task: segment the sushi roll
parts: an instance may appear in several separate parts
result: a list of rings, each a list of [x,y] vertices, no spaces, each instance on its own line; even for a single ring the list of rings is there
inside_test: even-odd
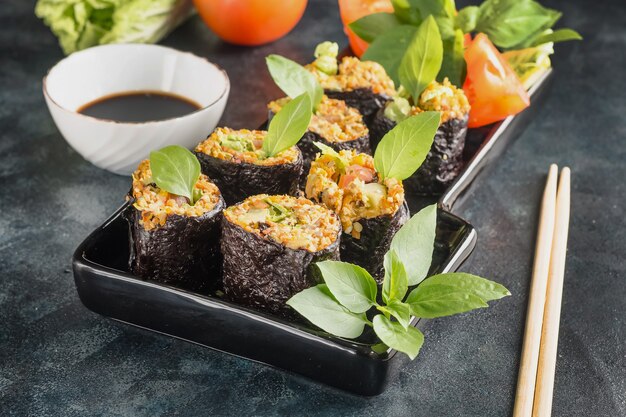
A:
[[[369,271],[380,284],[383,279],[383,263],[384,255],[389,249],[393,236],[409,218],[409,211],[404,196],[403,182],[394,178],[380,179],[374,167],[374,160],[372,156],[349,150],[345,150],[338,153],[326,150],[312,163],[305,190],[306,197],[327,207],[337,213],[341,221],[343,229],[341,240],[341,260],[359,265]]]
[[[437,111],[441,113],[441,121],[431,149],[426,159],[418,171],[404,182],[407,192],[418,195],[440,195],[458,175],[463,165],[462,155],[465,143],[470,105],[462,89],[455,87],[446,79],[441,83],[434,81],[427,86],[420,96],[417,106],[411,106],[407,99],[397,98],[378,112],[370,127],[370,134],[374,150],[380,139],[400,121],[409,116],[417,114],[423,111]]]
[[[341,230],[341,223],[333,212],[304,198],[281,195],[256,195],[224,210],[221,246],[223,257],[223,279],[225,295],[231,300],[245,306],[270,312],[287,314],[285,304],[288,299],[300,291],[318,283],[318,278],[312,264],[321,260],[339,260],[339,241]]]
[[[357,109],[368,123],[384,105],[394,97],[396,93],[393,80],[387,74],[384,68],[379,63],[372,61],[362,61],[354,56],[344,57],[337,63],[338,44],[330,42],[323,42],[316,47],[315,54],[316,60],[305,67],[310,71],[313,72],[328,97],[345,101],[348,105]]]
[[[298,189],[298,182],[303,168],[303,159],[300,151],[295,145],[273,156],[267,157],[262,149],[263,141],[267,135],[267,131],[253,130],[235,130],[228,128],[218,128],[203,142],[196,147],[194,153],[200,162],[203,173],[211,178],[218,186],[222,190],[225,201],[230,205],[237,203],[249,196],[262,193],[294,195]]]
[[[132,176],[133,181],[129,197],[131,204],[125,216],[129,223],[130,253],[129,270],[139,277],[197,292],[206,293],[218,286],[221,261],[219,246],[221,213],[225,207],[225,203],[217,186],[204,175],[200,176],[194,187],[194,192],[198,193],[198,200],[191,206],[186,197],[175,195],[161,189],[153,182],[149,160],[143,160]]]
[[[334,99],[323,96],[312,117],[307,131],[297,144],[302,153],[303,159],[303,174],[299,183],[303,188],[311,162],[319,150],[313,142],[322,143],[336,150],[353,149],[360,153],[371,153],[369,132],[359,111],[349,106],[343,101]],[[270,112],[270,117],[280,111],[282,107],[292,99],[285,97],[269,103],[268,108]]]

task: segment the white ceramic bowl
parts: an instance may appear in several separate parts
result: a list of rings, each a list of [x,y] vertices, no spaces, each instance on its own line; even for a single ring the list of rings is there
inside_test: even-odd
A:
[[[59,130],[70,145],[86,159],[97,166],[119,174],[128,174],[135,170],[139,162],[147,157],[151,151],[167,145],[177,144],[189,148],[193,147],[207,137],[218,123],[227,101],[230,87],[229,80],[225,72],[205,59],[192,54],[157,45],[131,44],[119,44],[93,47],[70,55],[55,65],[43,80],[43,91],[48,108]],[[156,121],[137,123],[118,122],[90,117],[76,112],[81,106],[104,96],[125,92],[142,90],[163,91],[186,97],[201,105],[201,109],[180,117]]]

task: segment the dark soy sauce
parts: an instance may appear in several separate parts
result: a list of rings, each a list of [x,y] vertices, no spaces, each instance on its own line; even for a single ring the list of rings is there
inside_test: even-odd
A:
[[[143,122],[163,120],[183,116],[198,110],[201,106],[189,99],[174,94],[157,91],[132,91],[105,96],[81,106],[77,111],[82,114],[97,118],[123,122]]]

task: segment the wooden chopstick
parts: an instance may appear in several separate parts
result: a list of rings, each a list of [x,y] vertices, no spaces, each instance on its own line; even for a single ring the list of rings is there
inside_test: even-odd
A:
[[[540,215],[535,251],[535,255],[524,336],[513,417],[530,417],[532,413],[542,327],[550,260],[550,256],[555,224],[557,185],[558,167],[554,163],[550,167],[543,196]]]
[[[551,413],[557,353],[558,337],[565,265],[570,211],[570,170],[566,166],[561,172],[556,203],[556,218],[550,260],[550,265],[540,347],[533,410],[533,417],[548,417]]]

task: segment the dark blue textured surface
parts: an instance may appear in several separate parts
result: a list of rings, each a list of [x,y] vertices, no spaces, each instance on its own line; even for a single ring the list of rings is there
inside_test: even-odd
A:
[[[478,228],[478,248],[463,269],[499,280],[514,294],[488,309],[428,323],[425,346],[418,359],[406,367],[384,395],[369,399],[352,396],[258,364],[109,321],[86,310],[78,300],[69,267],[71,253],[78,243],[119,205],[130,181],[90,166],[65,143],[48,115],[41,93],[41,76],[62,56],[53,35],[33,16],[33,2],[11,1],[0,7],[0,346],[0,415],[125,416],[206,415],[505,416],[512,410],[540,194],[549,163],[569,164],[573,171],[572,218],[561,327],[553,416],[626,416],[626,235],[624,223],[626,197],[625,92],[626,6],[620,1],[585,2],[581,0],[545,2],[565,12],[562,24],[581,30],[585,43],[558,46],[556,81],[542,112],[490,172],[482,177],[467,201],[454,210]],[[334,1],[312,1],[302,22],[287,38],[257,50],[223,45],[195,17],[163,43],[209,57],[227,70],[234,85],[222,123],[237,127],[257,127],[265,118],[264,102],[279,96],[263,66],[267,53],[280,53],[305,62],[317,41],[334,39],[345,45]]]

